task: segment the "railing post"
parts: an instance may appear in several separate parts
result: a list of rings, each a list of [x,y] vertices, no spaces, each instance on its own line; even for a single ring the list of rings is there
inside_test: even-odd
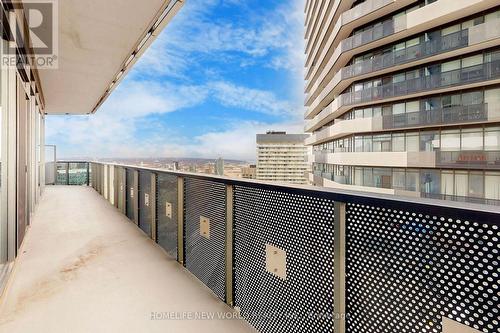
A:
[[[157,243],[157,212],[156,208],[157,204],[157,193],[156,188],[157,180],[157,176],[155,173],[151,173],[151,191],[150,196],[151,218],[151,237],[155,243],[156,241]]]
[[[101,166],[100,164],[96,164],[96,181],[97,179],[96,186],[96,190],[100,195],[101,193],[100,183],[101,181]]]
[[[69,172],[69,165],[70,165],[68,161],[66,164],[66,169],[67,181],[67,185],[70,185]]]
[[[140,193],[139,188],[139,171],[135,170],[133,172],[133,185],[134,195],[132,199],[133,199],[133,211],[134,223],[139,226],[139,197]]]
[[[184,257],[184,177],[178,177],[177,192],[178,196],[177,205],[178,212],[177,213],[177,221],[178,227],[177,234],[178,238],[177,243],[178,257],[178,261],[181,265],[185,266]]]
[[[91,185],[90,184],[90,163],[88,163],[86,164],[87,170],[87,186]]]
[[[225,259],[226,263],[226,304],[232,307],[234,306],[233,291],[233,249],[233,231],[234,227],[233,222],[234,201],[233,203],[234,193],[234,185],[226,185],[226,245],[225,243],[226,257]]]
[[[114,202],[115,202],[114,206],[118,209],[119,209],[119,197],[120,195],[119,190],[120,176],[119,167],[115,165],[113,168],[114,168],[114,180],[113,178],[114,184]]]
[[[120,173],[122,185],[121,187],[122,205],[121,210],[124,215],[128,214],[127,213],[127,204],[126,200],[127,186],[127,181],[126,170],[124,167],[120,167]]]
[[[345,323],[346,317],[346,309],[345,302],[346,304],[345,281],[346,272],[345,259],[345,238],[346,220],[345,216],[346,212],[346,203],[336,201],[334,204],[334,333],[345,333],[346,331]]]

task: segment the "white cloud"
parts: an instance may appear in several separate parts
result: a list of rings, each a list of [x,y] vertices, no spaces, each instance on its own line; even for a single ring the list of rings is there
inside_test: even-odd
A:
[[[291,70],[301,74],[304,62],[303,29],[303,12],[304,0],[293,0],[280,5],[274,11],[260,11],[240,0],[219,1],[215,0],[187,1],[179,13],[146,53],[137,65],[140,70],[155,75],[165,75],[175,78],[189,78],[189,72],[201,57],[228,61],[232,60],[239,62],[241,67],[256,64],[258,59],[267,65],[269,55],[271,59],[268,68]],[[240,21],[228,21],[223,19],[213,20],[210,16],[216,6],[220,5],[237,6],[247,8],[248,17]],[[303,78],[299,75],[301,83]],[[249,57],[255,60],[250,61]]]
[[[194,138],[193,143],[179,147],[178,145],[171,145],[166,147],[164,151],[169,152],[177,151],[179,155],[174,157],[183,157],[186,152],[191,156],[195,156],[205,158],[213,158],[222,157],[250,161],[254,161],[256,157],[256,134],[260,133],[264,133],[268,130],[275,130],[286,131],[289,133],[303,133],[303,122],[262,123],[256,122],[241,122],[234,124],[229,130],[218,132],[209,132]]]
[[[180,157],[216,158],[221,156],[228,159],[238,159],[248,161],[254,161],[256,148],[255,138],[257,133],[264,133],[268,130],[278,130],[290,133],[302,133],[303,122],[283,122],[271,123],[249,122],[233,122],[227,130],[208,132],[193,138],[177,137],[169,133],[165,133],[148,138],[138,139],[135,133],[137,122],[133,121],[115,121],[107,116],[98,117],[84,116],[76,117],[50,117],[50,130],[47,138],[66,137],[69,147],[79,147],[78,151],[71,150],[65,150],[65,146],[58,150],[59,156],[66,158],[85,157],[96,158],[111,157]]]
[[[147,157],[156,156],[189,157],[212,157],[220,155],[229,158],[240,158],[251,159],[255,150],[253,144],[256,132],[264,132],[268,129],[291,130],[302,133],[302,120],[266,124],[255,122],[233,122],[227,126],[229,130],[221,132],[209,132],[194,138],[188,136],[178,137],[177,133],[170,133],[162,124],[152,123],[146,116],[162,114],[196,106],[211,98],[225,106],[274,115],[281,115],[290,113],[290,103],[278,99],[270,92],[238,86],[231,83],[222,81],[210,82],[205,85],[195,86],[177,86],[167,83],[130,81],[123,83],[94,115],[84,116],[48,116],[46,124],[47,143],[64,142],[59,150],[61,157]],[[189,130],[188,120],[185,127]],[[150,129],[150,133],[142,133]],[[170,141],[169,145],[164,143]]]
[[[273,115],[283,115],[290,114],[293,108],[289,102],[278,100],[272,92],[238,86],[222,81],[209,83],[214,98],[218,100],[222,105],[240,108]]]

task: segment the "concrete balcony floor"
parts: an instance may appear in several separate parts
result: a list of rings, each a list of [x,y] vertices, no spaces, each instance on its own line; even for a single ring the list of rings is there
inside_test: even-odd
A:
[[[173,317],[224,315],[231,314],[232,310],[214,296],[211,291],[167,255],[134,225],[91,188],[85,187],[47,186],[41,200],[1,301],[0,310],[0,331],[5,332],[195,332],[255,332],[246,322],[237,319],[193,320],[174,320]],[[161,314],[162,319],[151,320],[152,312]]]

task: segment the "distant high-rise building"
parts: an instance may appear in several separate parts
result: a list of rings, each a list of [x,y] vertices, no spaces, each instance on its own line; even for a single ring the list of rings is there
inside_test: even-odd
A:
[[[305,131],[313,134],[306,140],[306,144],[313,147],[311,180],[316,185],[391,194],[427,197],[500,204],[500,2],[488,0],[461,1],[455,0],[344,0],[320,2],[308,0],[309,10],[306,15]]]
[[[242,170],[242,178],[249,179],[256,179],[256,174],[257,172],[256,165],[250,165],[247,167],[243,167]]]
[[[214,172],[216,175],[223,176],[224,174],[224,160],[220,157],[215,161]]]
[[[307,183],[306,173],[308,169],[307,158],[308,149],[304,144],[304,140],[309,136],[305,134],[286,134],[286,132],[269,131],[265,134],[257,134],[257,157],[256,178],[260,180],[286,182],[299,184],[303,184]]]
[[[179,163],[178,161],[174,161],[173,164],[173,169],[174,171],[178,171],[180,170],[179,167]]]

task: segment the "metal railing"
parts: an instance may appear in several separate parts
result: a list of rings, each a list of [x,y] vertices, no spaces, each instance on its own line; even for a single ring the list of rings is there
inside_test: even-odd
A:
[[[400,82],[387,84],[365,89],[358,91],[345,93],[339,96],[340,100],[341,106],[345,106],[370,102],[375,102],[394,97],[403,96],[415,93],[454,86],[496,79],[500,78],[500,60],[499,60],[478,65],[449,71],[411,79]]]
[[[500,151],[469,150],[451,151],[436,150],[436,167],[457,168],[461,168],[468,169],[473,168],[488,169],[492,169],[496,170],[500,169]]]
[[[56,178],[55,185],[90,185],[90,171],[88,162],[76,161],[56,161]]]
[[[341,78],[342,80],[388,68],[431,56],[461,48],[469,45],[468,38],[468,28],[439,38],[406,48],[404,50],[396,51],[381,55],[365,61],[341,68]]]
[[[397,30],[396,29],[396,24],[395,20],[391,19],[384,22],[360,33],[354,35],[341,41],[340,46],[342,54],[343,53],[361,46],[394,34]]]
[[[368,187],[382,188],[406,191],[407,192],[413,192],[422,198],[426,198],[467,203],[496,206],[500,207],[500,199],[492,199],[480,197],[472,197],[442,194],[436,193],[420,192],[415,189],[410,189],[403,187],[399,187],[394,184],[389,185],[387,182],[386,184],[380,183],[377,184],[372,181],[370,184],[356,184],[354,183],[351,175],[346,176],[336,175],[331,172],[327,172],[320,170],[313,171],[315,176],[336,182],[343,185],[348,185]]]
[[[396,114],[383,116],[383,129],[392,129],[431,125],[466,123],[471,122],[486,121],[488,118],[488,104],[477,104],[475,105],[467,105],[457,106],[412,112],[401,114]]]
[[[442,318],[447,317],[486,332],[492,332],[496,318],[497,290],[496,283],[500,213],[496,207],[448,202],[426,199],[412,199],[304,186],[297,186],[119,165],[91,162],[91,185],[168,253],[231,307],[237,307],[241,316],[260,332],[361,332],[360,327],[395,327],[398,332],[407,333],[422,324],[432,327],[427,332],[441,332]],[[458,306],[466,297],[468,307]],[[463,295],[462,283],[467,284],[467,293]],[[453,274],[453,280],[448,280],[448,274]]]
[[[422,198],[429,198],[441,200],[446,200],[458,202],[471,203],[491,205],[495,206],[500,206],[500,200],[483,198],[475,197],[469,197],[453,195],[443,194],[430,193],[422,192],[421,195]]]

